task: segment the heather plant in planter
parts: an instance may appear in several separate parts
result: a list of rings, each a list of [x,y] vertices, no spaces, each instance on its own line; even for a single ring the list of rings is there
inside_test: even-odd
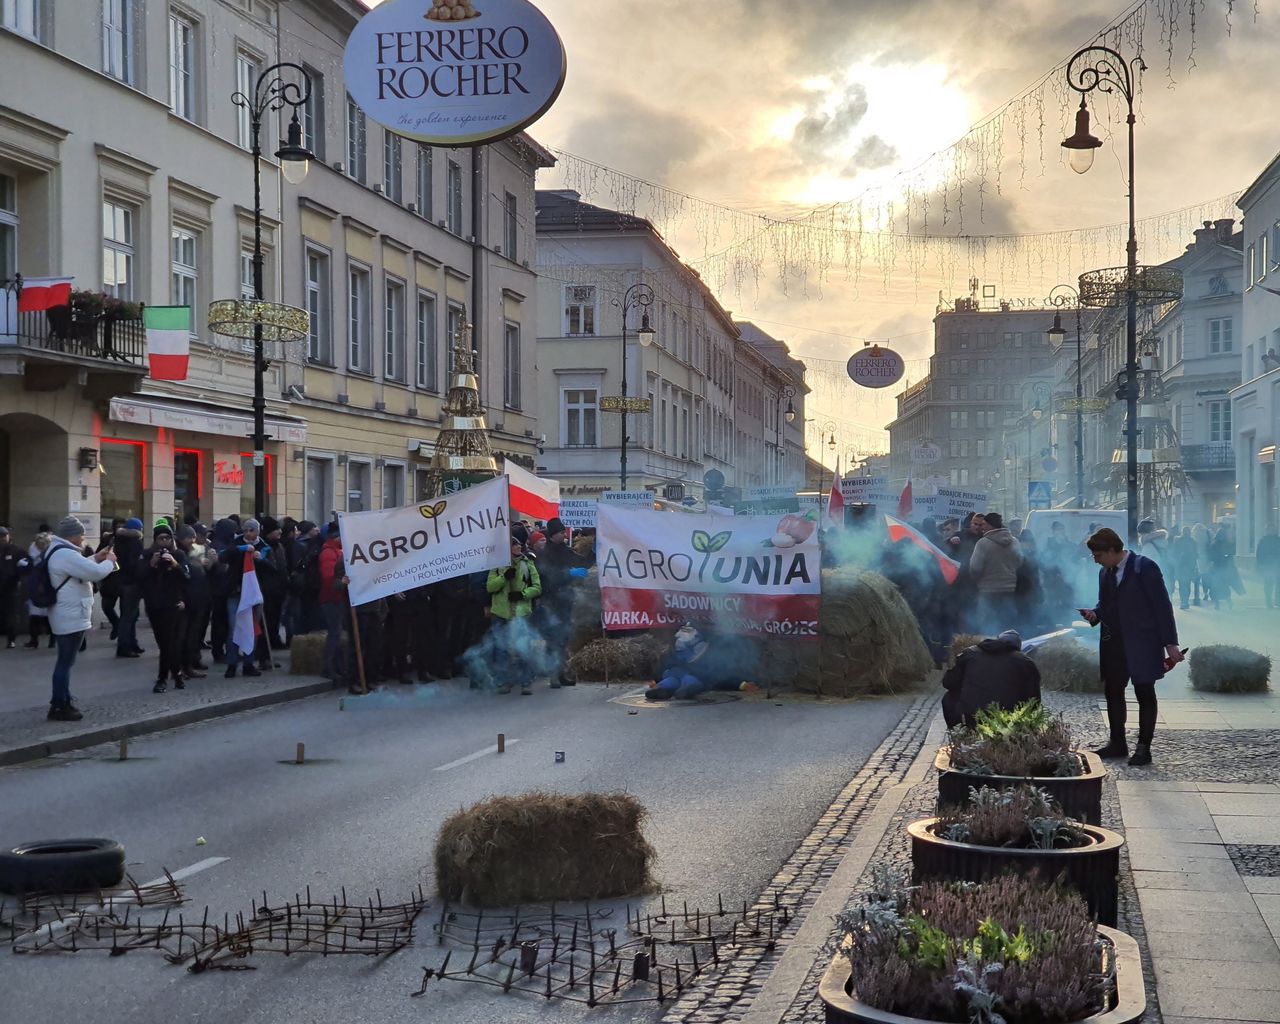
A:
[[[1065,888],[1011,876],[980,884],[930,882],[910,889],[897,886],[872,897],[866,906],[841,916],[839,954],[848,959],[849,977],[839,993],[824,979],[823,999],[827,1002],[829,1020],[873,1020],[877,1011],[929,1021],[988,1024],[1066,1024],[1106,1012],[1115,1002],[1116,964],[1110,931],[1099,933],[1079,897]]]
[[[988,787],[972,789],[968,806],[944,808],[932,831],[941,838],[980,846],[1044,850],[1067,849],[1087,845],[1089,838],[1076,822],[1066,816],[1049,793],[1035,786],[1024,785],[1002,790]]]
[[[993,705],[977,713],[975,729],[962,726],[951,729],[950,768],[956,771],[986,776],[1043,777],[1062,777],[1081,774],[1080,762],[1072,750],[1072,732],[1061,716],[1054,717],[1037,701],[1027,701],[1008,711]]]

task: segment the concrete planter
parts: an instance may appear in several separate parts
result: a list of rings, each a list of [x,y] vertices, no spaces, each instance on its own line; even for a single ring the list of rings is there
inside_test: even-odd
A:
[[[1083,896],[1091,914],[1103,925],[1114,927],[1117,923],[1119,853],[1125,839],[1117,833],[1092,824],[1080,826],[1090,839],[1089,845],[1069,849],[1047,850],[992,847],[948,840],[935,835],[937,817],[912,822],[907,828],[912,843],[913,885],[928,880],[982,882],[1008,872],[1024,875],[1038,874],[1046,883],[1059,877]]]
[[[1109,943],[1103,958],[1113,958],[1116,970],[1116,989],[1108,1007],[1082,1020],[1077,1024],[1132,1024],[1144,1015],[1146,1004],[1139,949],[1135,940],[1125,933],[1100,925],[1097,932]],[[851,970],[848,961],[840,954],[832,960],[820,983],[819,994],[824,1002],[826,1024],[937,1024],[927,1020],[881,1011],[860,1002],[852,988]],[[1103,968],[1108,966],[1104,959]]]
[[[1080,761],[1083,774],[1066,777],[1019,777],[969,774],[951,768],[950,747],[943,745],[934,762],[938,773],[939,805],[965,806],[969,801],[969,789],[986,786],[997,789],[1005,789],[1024,784],[1031,784],[1048,792],[1060,805],[1067,816],[1092,825],[1100,825],[1102,784],[1106,771],[1099,757],[1091,752],[1073,751]]]

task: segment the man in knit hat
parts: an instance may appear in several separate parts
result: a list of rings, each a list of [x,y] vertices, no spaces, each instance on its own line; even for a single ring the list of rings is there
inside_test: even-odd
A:
[[[568,545],[568,533],[560,518],[553,518],[547,523],[546,540],[537,562],[542,584],[542,596],[538,602],[533,622],[545,642],[546,660],[545,668],[552,688],[575,684],[564,672],[574,597],[574,590],[579,578],[586,577],[586,570],[581,565],[581,560]]]
[[[167,521],[161,521],[154,527],[152,548],[144,555],[142,580],[145,607],[159,650],[159,669],[153,692],[164,693],[171,678],[176,689],[184,689],[185,683],[181,661],[182,641],[185,629],[186,593],[190,575],[185,554],[176,548],[172,529]]]
[[[244,675],[249,677],[262,674],[253,666],[254,644],[242,651],[234,639],[234,628],[241,600],[246,554],[252,558],[255,573],[266,563],[271,562],[273,556],[269,547],[260,537],[260,522],[251,518],[243,521],[240,535],[235,538],[235,542],[222,552],[221,559],[226,569],[227,601],[227,618],[231,625],[232,637],[227,644],[225,678],[234,678],[242,656],[244,660]],[[256,622],[261,615],[261,605],[255,605],[251,610]]]
[[[57,598],[49,609],[49,622],[52,635],[56,638],[57,656],[52,678],[52,694],[48,719],[56,721],[78,721],[84,716],[74,705],[70,689],[71,671],[85,634],[92,627],[93,584],[106,578],[117,568],[117,557],[113,548],[107,548],[88,558],[82,551],[85,530],[83,524],[73,515],[59,521],[56,536],[45,553],[50,582]]]
[[[144,652],[138,643],[136,630],[142,598],[140,572],[144,549],[142,520],[131,516],[116,533],[112,548],[116,555],[119,568],[118,586],[119,600],[118,624],[116,629],[117,657],[126,658],[139,658]]]
[[[211,602],[209,573],[218,557],[201,543],[194,528],[184,524],[175,533],[176,546],[186,559],[189,576],[186,591],[185,625],[183,630],[180,658],[182,673],[187,679],[204,677],[206,667],[201,658],[202,645],[209,625]]]

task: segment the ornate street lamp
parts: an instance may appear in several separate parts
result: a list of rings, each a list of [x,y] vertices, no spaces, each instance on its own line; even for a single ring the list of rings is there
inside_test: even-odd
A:
[[[625,491],[627,484],[627,453],[629,440],[627,431],[628,411],[628,392],[626,350],[628,313],[633,309],[641,311],[641,323],[635,334],[642,348],[653,344],[656,333],[650,322],[648,309],[655,299],[653,289],[641,281],[628,287],[621,300],[615,299],[611,303],[621,311],[621,401],[620,489]]]
[[[296,186],[306,177],[313,154],[303,146],[299,113],[311,96],[311,83],[307,72],[298,63],[280,62],[266,69],[259,75],[251,96],[238,91],[231,97],[234,104],[248,111],[254,172],[254,247],[252,259],[254,300],[223,300],[209,304],[209,326],[212,333],[254,342],[253,454],[255,515],[267,512],[267,487],[264,376],[269,364],[264,353],[264,343],[291,344],[305,341],[308,336],[308,313],[303,309],[264,301],[261,184],[261,132],[266,116],[289,107],[293,110],[285,142],[275,154],[285,179]]]
[[[1057,285],[1049,294],[1049,303],[1056,308],[1074,308],[1075,316],[1077,365],[1076,369],[1075,444],[1076,508],[1084,509],[1083,397],[1082,374],[1082,308],[1078,291],[1069,285]],[[1053,326],[1048,333],[1059,338],[1064,337],[1066,332],[1062,325],[1061,312],[1055,312]]]

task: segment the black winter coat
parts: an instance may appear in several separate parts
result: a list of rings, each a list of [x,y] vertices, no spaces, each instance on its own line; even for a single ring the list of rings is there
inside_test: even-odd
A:
[[[962,720],[970,726],[974,725],[976,713],[993,703],[1008,711],[1026,700],[1039,700],[1041,695],[1039,670],[1035,663],[1010,642],[990,637],[960,653],[954,666],[944,675],[942,683],[947,692],[943,699],[948,721]]]
[[[220,560],[225,569],[225,592],[228,597],[240,595],[242,584],[245,552],[240,550],[240,546],[246,543],[243,536],[239,534],[231,546],[221,553]],[[263,558],[256,562],[255,571],[263,575],[275,569],[273,551],[260,536],[253,547],[262,553]],[[263,585],[260,577],[259,586]]]
[[[174,548],[167,549],[174,561],[172,566],[162,560],[159,565],[151,566],[151,558],[162,550],[154,547],[145,552],[140,562],[137,575],[142,588],[145,606],[149,614],[156,612],[176,609],[179,602],[185,602],[190,573],[186,556],[181,550]]]

